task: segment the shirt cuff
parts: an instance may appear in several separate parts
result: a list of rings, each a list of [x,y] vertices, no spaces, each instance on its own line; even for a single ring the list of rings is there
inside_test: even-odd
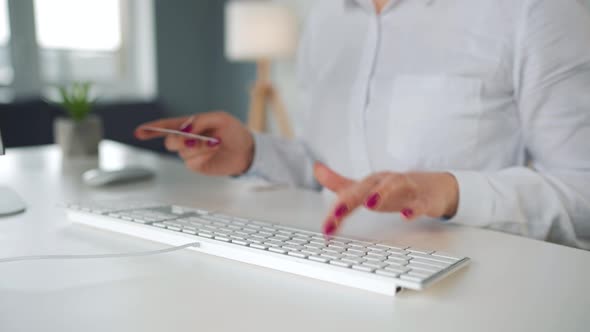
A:
[[[272,138],[267,134],[256,133],[252,133],[254,141],[254,154],[252,162],[248,170],[244,173],[237,177],[247,177],[251,176],[262,177],[265,172],[265,163],[270,159],[269,152],[270,152],[272,143],[270,142]]]
[[[459,191],[459,198],[457,212],[453,217],[445,220],[453,223],[472,226],[483,227],[489,225],[489,220],[493,217],[494,201],[494,195],[486,176],[479,172],[469,171],[449,171],[457,180]]]

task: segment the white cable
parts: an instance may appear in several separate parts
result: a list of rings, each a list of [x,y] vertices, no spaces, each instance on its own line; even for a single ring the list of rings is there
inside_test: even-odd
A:
[[[200,247],[200,242],[195,242],[174,247],[151,251],[128,253],[104,254],[92,254],[70,255],[45,255],[23,256],[0,258],[0,263],[7,263],[20,261],[39,260],[56,260],[79,259],[104,259],[113,258],[136,257],[154,255],[172,252],[190,247]]]

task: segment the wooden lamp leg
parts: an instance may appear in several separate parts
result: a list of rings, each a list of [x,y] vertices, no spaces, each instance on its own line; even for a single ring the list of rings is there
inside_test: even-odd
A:
[[[266,131],[266,110],[269,103],[278,122],[279,128],[283,137],[292,138],[293,134],[285,107],[278,93],[271,84],[270,74],[271,64],[269,60],[259,60],[257,63],[257,78],[250,93],[251,95],[250,107],[248,119],[248,125],[250,129],[256,132],[262,132]]]
[[[261,60],[257,62],[257,77],[253,87],[252,88],[250,93],[251,97],[248,121],[249,128],[256,132],[264,132],[266,129],[266,107],[269,95],[270,73],[270,61],[266,60]]]
[[[293,133],[288,116],[286,109],[282,100],[278,92],[273,87],[270,96],[271,108],[278,122],[279,128],[283,137],[288,138],[293,138]]]

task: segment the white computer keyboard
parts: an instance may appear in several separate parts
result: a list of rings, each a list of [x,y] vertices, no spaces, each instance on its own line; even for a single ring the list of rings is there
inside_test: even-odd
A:
[[[276,224],[206,211],[200,209],[151,203],[134,203],[121,201],[66,204],[67,217],[75,222],[172,245],[181,245],[198,241],[200,246],[190,248],[198,251],[256,265],[388,295],[393,295],[402,288],[421,290],[469,263],[469,258],[437,251],[425,250],[404,246],[397,246],[341,237],[326,240],[321,233],[283,226]]]

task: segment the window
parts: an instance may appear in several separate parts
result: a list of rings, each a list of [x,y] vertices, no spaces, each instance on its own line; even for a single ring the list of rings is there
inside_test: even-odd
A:
[[[38,44],[43,49],[53,49],[99,51],[118,51],[121,45],[120,0],[35,0],[35,8],[36,30]]]
[[[10,36],[10,27],[9,22],[7,0],[0,0],[0,85],[8,85],[12,82],[13,78],[13,71],[12,66],[10,60],[10,50],[9,46]]]
[[[35,21],[37,42],[39,49],[40,70],[41,79],[48,83],[61,84],[76,80],[92,81],[97,84],[108,85],[125,77],[120,64],[125,62],[121,52],[122,43],[120,14],[121,4],[119,0],[35,0]]]
[[[62,85],[74,81],[88,81],[93,82],[101,99],[150,99],[156,95],[153,0],[0,0],[0,90],[5,89],[17,97],[26,97],[39,94],[50,95],[55,85]],[[2,78],[13,78],[12,84]]]

